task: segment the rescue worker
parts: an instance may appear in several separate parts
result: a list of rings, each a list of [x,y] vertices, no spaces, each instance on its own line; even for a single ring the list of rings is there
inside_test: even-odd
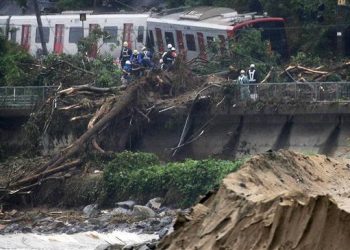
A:
[[[253,85],[250,85],[250,89],[251,97],[254,101],[255,100],[257,99],[257,87],[258,86],[254,85],[258,83],[258,75],[254,64],[251,64],[249,69],[248,72],[248,76],[249,84],[251,84]]]
[[[250,84],[254,84],[258,83],[258,75],[254,64],[251,64],[249,69],[248,72],[248,79]]]
[[[176,49],[172,47],[172,48],[165,53],[162,58],[164,64],[163,67],[164,70],[168,70],[171,69],[171,68],[174,63],[176,55]]]
[[[241,70],[240,72],[240,76],[239,76],[237,81],[240,86],[241,100],[248,100],[250,96],[249,85],[249,81],[246,75],[244,70]]]
[[[140,52],[141,64],[143,67],[148,68],[153,68],[152,57],[152,53],[145,47],[143,47],[142,50],[142,52]]]
[[[140,72],[141,66],[141,61],[139,53],[137,50],[134,50],[131,56],[130,55],[130,59],[132,70],[133,75],[135,75],[137,77],[141,76]]]
[[[121,79],[123,84],[126,85],[128,85],[129,82],[131,77],[132,67],[130,60],[128,60],[124,63],[124,67],[122,69],[122,75]]]
[[[130,60],[130,58],[132,54],[132,50],[128,47],[128,42],[125,41],[123,44],[123,45],[120,56],[119,61],[120,59],[122,69],[123,69],[127,60]]]

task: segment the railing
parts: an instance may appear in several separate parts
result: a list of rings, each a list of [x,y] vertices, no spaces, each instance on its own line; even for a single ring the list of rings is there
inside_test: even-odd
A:
[[[14,87],[0,87],[0,108],[15,109],[26,109],[31,108],[40,103],[44,102],[53,92],[57,87],[47,86],[16,86]]]
[[[293,83],[274,83],[252,84],[239,85],[236,81],[228,83],[229,95],[236,101],[242,101],[246,100],[251,101],[260,101],[265,102],[272,101],[276,103],[303,102],[303,103],[322,102],[350,102],[350,82],[315,82]]]

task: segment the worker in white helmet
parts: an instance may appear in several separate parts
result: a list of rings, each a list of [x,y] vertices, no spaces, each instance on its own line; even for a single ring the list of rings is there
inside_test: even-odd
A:
[[[124,66],[126,61],[129,60],[130,60],[131,54],[132,56],[132,51],[129,47],[128,41],[127,43],[126,40],[123,44],[123,46],[121,52],[119,60],[120,59],[122,70]]]
[[[259,87],[255,84],[258,84],[258,74],[254,64],[251,64],[249,69],[248,70],[248,75],[247,75],[250,85],[250,95],[252,100],[256,100],[257,98],[257,87]]]
[[[246,75],[245,70],[242,69],[240,72],[240,74],[237,81],[239,85],[240,89],[241,96],[241,100],[248,100],[250,96],[249,85],[249,81]]]
[[[142,52],[140,52],[141,64],[143,67],[148,68],[153,68],[153,64],[152,59],[153,57],[152,52],[145,47],[143,47],[142,50]]]
[[[248,72],[248,79],[250,84],[254,84],[258,83],[257,72],[255,68],[255,65],[253,64],[251,64],[249,69]]]
[[[132,66],[130,60],[126,60],[123,68],[122,69],[122,75],[121,80],[124,85],[127,85],[128,84],[130,80],[130,76],[132,71]]]

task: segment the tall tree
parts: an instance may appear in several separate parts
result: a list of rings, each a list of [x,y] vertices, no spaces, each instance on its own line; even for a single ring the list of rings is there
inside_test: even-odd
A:
[[[44,36],[43,28],[42,24],[40,11],[39,6],[37,0],[32,0],[34,7],[36,15],[38,27],[40,39],[42,47],[43,53],[44,55],[48,55],[48,52]]]

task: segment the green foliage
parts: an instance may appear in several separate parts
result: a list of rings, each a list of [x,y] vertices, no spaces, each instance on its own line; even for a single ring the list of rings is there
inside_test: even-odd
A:
[[[292,64],[307,66],[311,66],[320,65],[321,61],[319,57],[311,54],[307,54],[303,52],[298,52],[296,55],[291,57],[291,60]]]
[[[204,195],[209,191],[218,186],[222,179],[229,173],[234,171],[240,166],[241,162],[235,162],[211,159],[199,161],[193,160],[189,160],[179,163],[169,163],[165,165],[159,165],[157,158],[154,155],[145,153],[134,153],[126,152],[117,155],[116,159],[107,164],[104,173],[104,181],[106,189],[106,203],[113,203],[114,201],[132,198],[144,202],[151,198],[158,196],[165,197],[167,202],[171,204],[176,204],[185,207],[192,205],[200,195]]]
[[[60,9],[65,10],[80,9],[88,7],[91,7],[93,4],[93,0],[59,0],[57,4]]]
[[[3,35],[0,34],[0,86],[18,86],[35,85],[34,83],[37,77],[37,71],[32,68],[34,60],[30,55],[19,46],[15,44],[8,42]]]

